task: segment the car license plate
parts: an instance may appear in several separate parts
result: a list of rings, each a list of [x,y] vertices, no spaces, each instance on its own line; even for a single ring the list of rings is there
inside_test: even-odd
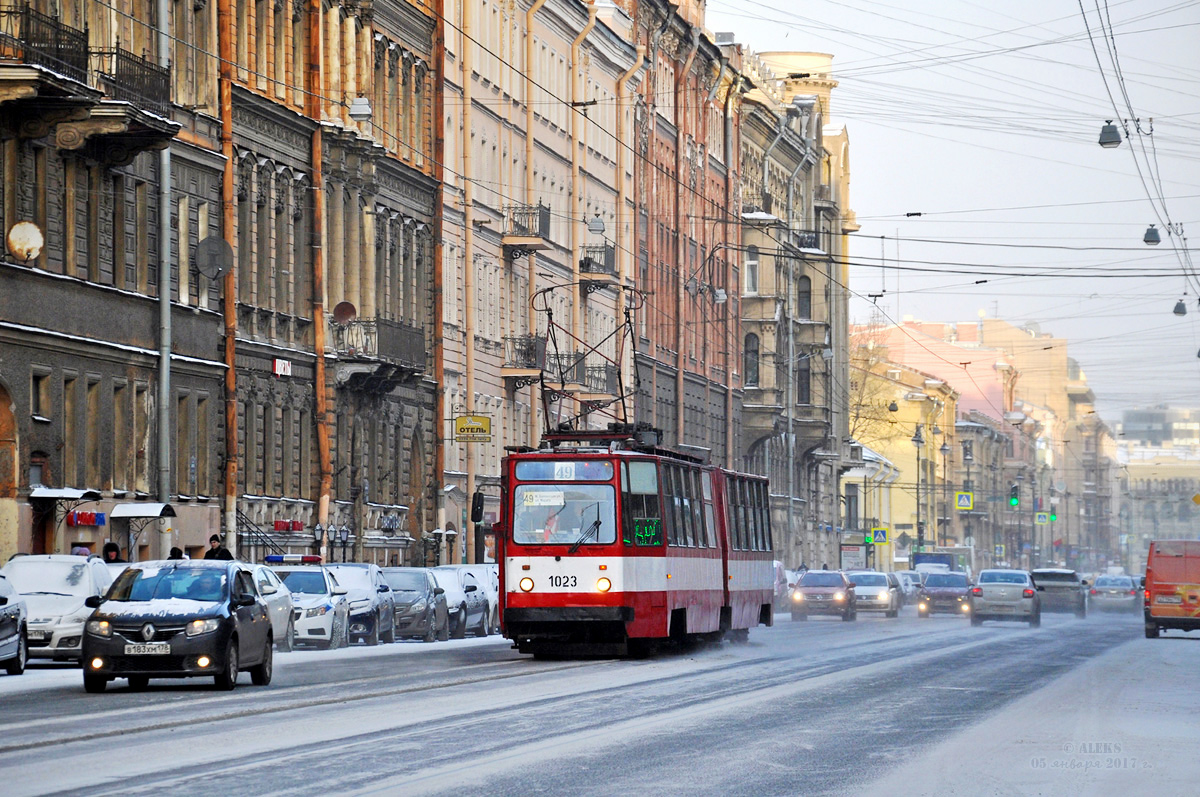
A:
[[[1175,595],[1160,595],[1155,598],[1155,603],[1168,604],[1181,604],[1182,600],[1181,596]]]
[[[813,599],[818,601],[822,601],[826,599],[824,595],[814,595]]]
[[[47,632],[43,630],[27,630],[27,638],[30,640],[45,640],[47,637]]]
[[[126,644],[124,650],[125,655],[164,655],[170,653],[170,643],[152,643],[150,644]]]

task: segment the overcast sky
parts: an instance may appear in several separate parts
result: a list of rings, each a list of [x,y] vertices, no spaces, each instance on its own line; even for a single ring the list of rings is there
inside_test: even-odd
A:
[[[948,0],[873,2],[867,0],[709,0],[707,28],[730,32],[749,49],[818,51],[834,54],[833,124],[846,124],[851,142],[851,202],[862,228],[852,245],[852,321],[870,321],[874,301],[886,320],[975,321],[981,311],[1067,339],[1096,394],[1100,412],[1112,422],[1124,408],[1160,403],[1200,406],[1200,282],[1182,250],[1200,246],[1200,2],[1154,0],[1094,1],[1015,0],[1002,4]],[[1096,143],[1107,119],[1123,120],[1132,137],[1113,150]],[[1182,236],[1163,230],[1159,247],[1141,242],[1150,223],[1162,229],[1169,221]],[[1185,297],[1188,315],[1173,315],[1174,304]]]

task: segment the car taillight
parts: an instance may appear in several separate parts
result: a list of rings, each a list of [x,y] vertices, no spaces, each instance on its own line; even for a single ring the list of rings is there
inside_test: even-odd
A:
[[[1144,600],[1148,606],[1150,599],[1150,591],[1148,588],[1144,590]]]
[[[1093,589],[1090,589],[1090,594],[1093,595],[1097,595],[1098,593],[1096,589],[1095,588],[1091,588]]]
[[[1135,595],[1137,594],[1137,590],[1136,589],[1132,589],[1128,591],[1130,595]]]
[[[1029,588],[1025,588],[1022,593],[1024,598],[1032,598],[1035,594],[1035,590]]]
[[[982,596],[983,592],[981,587],[975,586],[977,587],[972,588],[971,593],[974,596]]]

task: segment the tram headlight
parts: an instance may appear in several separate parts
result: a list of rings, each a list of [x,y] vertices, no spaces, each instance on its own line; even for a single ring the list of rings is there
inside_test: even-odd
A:
[[[524,592],[529,592],[534,588],[534,583],[532,579],[528,577],[525,577],[520,580],[519,585],[520,589]]]
[[[602,577],[597,580],[596,585],[597,590],[601,592],[608,592],[611,588],[612,585],[610,580],[606,577]]]

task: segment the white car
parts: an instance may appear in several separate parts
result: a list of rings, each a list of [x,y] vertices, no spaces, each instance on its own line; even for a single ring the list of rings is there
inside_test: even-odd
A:
[[[1040,626],[1041,608],[1039,589],[1026,570],[988,569],[980,572],[978,582],[969,592],[971,624],[976,627],[986,620],[1014,620],[1027,622],[1031,628]]]
[[[346,588],[338,584],[334,575],[320,564],[321,557],[313,555],[269,555],[265,559],[292,594],[294,639],[296,644],[331,649],[349,645],[349,605]]]
[[[24,598],[28,610],[27,631],[28,653],[30,657],[52,658],[62,660],[80,660],[84,625],[93,610],[83,605],[87,598],[104,594],[113,580],[110,571],[98,557],[87,558],[76,555],[26,555],[14,557],[2,569],[13,588]]]
[[[267,606],[276,647],[285,651],[292,650],[295,636],[293,620],[293,599],[289,589],[272,569],[264,564],[253,565],[253,576],[256,587]]]
[[[499,633],[499,569],[496,563],[484,564],[462,565],[458,567],[475,576],[477,583],[487,596],[489,611],[489,626],[494,633]]]
[[[25,602],[11,585],[6,577],[0,571],[0,663],[9,675],[21,675],[24,671],[28,656],[26,633],[27,610]]]
[[[903,603],[903,596],[897,577],[892,573],[869,571],[853,571],[846,574],[855,587],[855,608],[856,612],[871,611],[883,612],[887,618],[896,618]]]

